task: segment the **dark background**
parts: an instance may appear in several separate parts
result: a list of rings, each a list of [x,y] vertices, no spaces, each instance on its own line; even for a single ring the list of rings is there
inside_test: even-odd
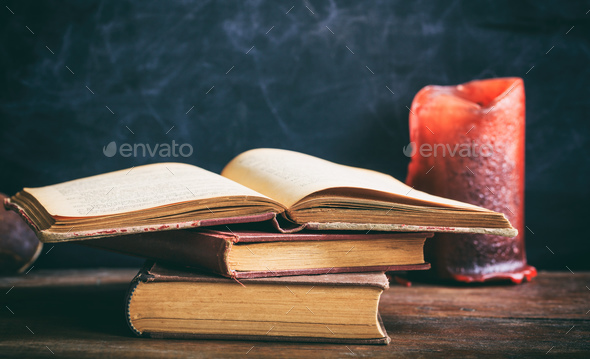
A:
[[[109,143],[190,143],[195,150],[190,158],[174,158],[217,172],[235,155],[254,147],[275,147],[297,150],[341,163],[383,171],[404,180],[408,162],[401,149],[409,142],[408,109],[416,92],[428,84],[450,85],[483,78],[514,76],[524,77],[527,100],[526,225],[533,231],[526,234],[529,262],[541,269],[590,269],[590,242],[587,234],[590,166],[589,117],[590,3],[576,2],[440,1],[308,2],[290,1],[180,2],[154,1],[6,1],[0,9],[0,175],[0,191],[11,195],[23,187],[41,186],[105,172],[169,159],[105,157],[102,148]],[[140,260],[69,244],[46,246],[35,267],[101,266],[139,264]]]

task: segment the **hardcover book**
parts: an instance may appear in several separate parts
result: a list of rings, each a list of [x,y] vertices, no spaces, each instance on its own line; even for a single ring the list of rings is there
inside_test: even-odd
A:
[[[311,156],[291,151],[275,149],[254,149],[241,154],[232,160],[219,175],[192,165],[177,163],[161,163],[142,166],[38,188],[26,188],[4,202],[6,208],[14,210],[27,220],[43,242],[68,241],[148,231],[158,231],[233,223],[241,223],[273,220],[280,231],[296,231],[305,228],[315,230],[411,231],[480,233],[514,236],[517,232],[503,214],[465,203],[431,195],[414,189],[388,175],[369,170],[340,165]],[[280,226],[277,216],[281,216],[294,226],[288,229]]]
[[[139,336],[158,338],[182,338],[320,342],[370,344],[387,344],[390,340],[380,319],[378,312],[379,299],[384,289],[388,288],[388,281],[383,273],[361,273],[243,279],[240,283],[232,279],[201,274],[148,263],[137,275],[130,287],[127,300],[127,321],[132,331]]]
[[[252,230],[223,228],[223,229],[200,229],[165,232],[152,232],[129,235],[124,237],[110,237],[88,240],[79,243],[89,246],[133,255],[178,265],[198,268],[228,277],[246,278],[311,274],[419,270],[430,268],[430,264],[424,262],[423,248],[426,238],[432,237],[434,233],[414,232],[403,233],[385,232],[368,234],[345,232],[329,233],[308,231],[290,234],[274,233]]]

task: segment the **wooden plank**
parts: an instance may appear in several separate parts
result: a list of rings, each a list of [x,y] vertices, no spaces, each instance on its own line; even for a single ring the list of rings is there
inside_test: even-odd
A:
[[[39,287],[87,286],[95,286],[109,284],[115,285],[122,284],[127,285],[134,277],[140,268],[101,269],[81,269],[59,270],[37,270],[33,267],[26,274],[11,276],[0,277],[0,290],[8,289],[14,287],[28,287],[32,288]]]
[[[109,277],[109,271],[103,272],[59,272],[62,277],[78,277],[83,274],[89,278],[56,280],[57,286],[46,284],[53,279],[31,278],[38,285],[25,284],[13,287],[8,294],[0,293],[5,308],[0,308],[0,357],[121,357],[126,358],[189,357],[342,357],[346,356],[389,357],[394,356],[417,357],[434,355],[447,357],[512,356],[524,356],[559,355],[587,356],[590,352],[590,315],[586,314],[590,292],[585,287],[589,281],[590,273],[578,273],[571,279],[571,273],[543,273],[532,283],[519,286],[448,286],[418,285],[408,288],[395,286],[383,294],[381,306],[382,316],[393,342],[388,346],[372,346],[250,342],[232,341],[164,340],[135,338],[127,327],[123,315],[127,281],[121,271],[115,270]],[[98,276],[102,278],[99,285],[92,281]],[[77,282],[83,285],[75,286],[61,284]],[[47,277],[56,277],[47,272]]]
[[[495,284],[487,285],[433,285],[417,283],[411,287],[393,286],[381,299],[381,307],[382,315],[393,316],[399,314],[415,316],[436,317],[446,317],[450,316],[467,317],[528,318],[541,318],[570,319],[574,320],[582,318],[589,309],[588,302],[590,291],[586,286],[590,281],[590,273],[579,273],[573,274],[569,272],[557,273],[541,272],[538,277],[531,282],[518,285]]]
[[[34,322],[26,324],[35,334],[30,333],[22,321],[10,320],[0,326],[4,334],[5,325],[11,328],[10,334],[0,339],[0,349],[3,355],[27,356],[41,354],[50,350],[60,356],[73,357],[111,356],[116,357],[174,357],[197,353],[215,357],[243,357],[251,349],[249,355],[271,357],[305,357],[314,356],[337,357],[354,354],[373,357],[387,357],[395,354],[414,357],[436,353],[445,356],[460,356],[497,355],[508,356],[520,355],[527,356],[540,356],[549,351],[554,354],[590,353],[590,346],[587,339],[590,335],[589,325],[578,325],[572,329],[569,322],[554,320],[529,320],[471,318],[467,320],[447,317],[444,321],[412,317],[385,322],[393,341],[389,346],[332,345],[252,342],[163,340],[132,338],[128,332],[124,333],[121,323],[97,326],[80,320],[61,323],[57,317],[43,324]]]

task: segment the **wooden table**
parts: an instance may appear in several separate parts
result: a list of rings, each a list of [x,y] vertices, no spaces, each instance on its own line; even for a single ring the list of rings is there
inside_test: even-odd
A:
[[[393,343],[387,346],[334,345],[227,341],[161,340],[135,338],[124,322],[123,307],[127,284],[135,274],[136,269],[110,269],[105,270],[74,270],[54,271],[32,270],[29,274],[16,277],[0,277],[0,294],[3,303],[0,313],[0,357],[138,357],[142,358],[161,357],[387,357],[395,356],[414,357],[550,356],[565,355],[590,358],[590,273],[570,273],[542,272],[533,282],[519,285],[451,286],[416,284],[411,287],[393,286],[383,294],[380,308],[385,325]]]

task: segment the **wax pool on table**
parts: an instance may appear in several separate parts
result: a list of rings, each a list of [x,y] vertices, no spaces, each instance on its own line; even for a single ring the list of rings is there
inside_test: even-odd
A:
[[[415,150],[408,168],[407,184],[417,189],[433,194],[466,202],[504,213],[520,234],[513,238],[481,234],[440,234],[428,243],[425,249],[426,259],[432,263],[436,277],[467,282],[506,279],[518,283],[536,276],[535,268],[527,265],[524,242],[524,191],[525,107],[524,82],[519,78],[500,78],[487,80],[474,81],[456,86],[426,86],[415,96],[410,114],[410,138]]]

